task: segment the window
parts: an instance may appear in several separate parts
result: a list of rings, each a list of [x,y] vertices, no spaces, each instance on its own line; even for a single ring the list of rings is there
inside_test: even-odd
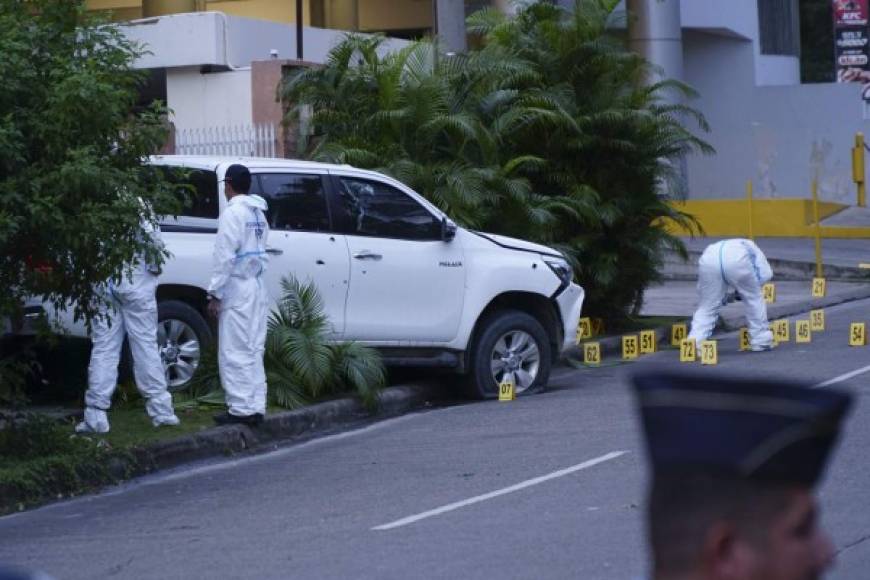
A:
[[[181,215],[186,217],[207,218],[217,219],[219,214],[219,209],[217,187],[217,178],[215,172],[204,170],[193,170],[180,167],[158,166],[165,174],[166,179],[174,184],[184,184],[188,186],[181,194],[185,203]]]
[[[330,223],[322,178],[318,175],[280,174],[259,174],[260,189],[258,193],[264,197],[268,204],[267,219],[272,229],[279,230],[314,231],[330,231]]]
[[[759,27],[761,46],[761,54],[770,55],[799,56],[800,52],[800,28],[798,4],[797,0],[759,0],[758,5]]]
[[[353,235],[419,240],[436,240],[441,238],[441,223],[428,211],[416,201],[401,191],[389,185],[375,181],[346,177],[339,177],[339,210],[344,231]]]

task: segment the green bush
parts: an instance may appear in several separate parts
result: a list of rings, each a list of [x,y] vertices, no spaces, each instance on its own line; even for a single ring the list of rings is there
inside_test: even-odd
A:
[[[377,169],[407,183],[467,227],[524,238],[556,247],[568,255],[587,294],[587,312],[617,321],[639,308],[644,288],[657,279],[664,249],[686,253],[681,241],[664,231],[663,217],[691,226],[691,219],[667,203],[685,194],[677,170],[684,155],[713,151],[683,125],[692,120],[702,132],[708,130],[702,115],[688,106],[669,104],[665,96],[676,92],[691,98],[693,91],[673,80],[646,87],[640,82],[650,70],[648,63],[625,47],[624,39],[611,31],[616,0],[576,0],[572,13],[543,0],[523,6],[512,19],[490,8],[470,16],[467,28],[478,40],[466,55],[443,56],[428,42],[417,42],[402,50],[381,56],[383,39],[350,35],[332,50],[324,67],[294,71],[285,81],[282,95],[292,105],[288,120],[294,121],[311,106],[314,135],[306,145],[309,158]]]

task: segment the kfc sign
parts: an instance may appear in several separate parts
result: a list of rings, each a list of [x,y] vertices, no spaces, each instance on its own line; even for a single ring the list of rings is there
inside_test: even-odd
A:
[[[868,0],[833,0],[834,16],[835,26],[866,26],[868,23]]]

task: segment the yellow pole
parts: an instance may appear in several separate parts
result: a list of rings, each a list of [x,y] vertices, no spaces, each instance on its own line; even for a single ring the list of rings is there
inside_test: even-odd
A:
[[[812,193],[814,225],[815,248],[816,270],[816,277],[823,278],[821,241],[821,235],[819,214],[818,201],[818,189],[817,178],[814,178],[811,185]]]
[[[753,213],[753,185],[751,180],[748,180],[746,184],[746,189],[748,212],[748,219],[749,239],[754,241]]]
[[[865,155],[864,151],[865,147],[863,133],[859,132],[855,134],[855,145],[852,151],[853,155],[853,181],[855,181],[857,186],[857,205],[860,207],[866,207],[866,201],[865,164]]]

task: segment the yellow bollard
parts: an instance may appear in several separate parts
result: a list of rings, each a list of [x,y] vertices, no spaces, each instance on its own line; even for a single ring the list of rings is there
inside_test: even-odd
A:
[[[815,251],[816,267],[816,278],[823,278],[822,256],[821,243],[821,235],[818,202],[818,183],[817,178],[813,178],[811,189],[812,191],[812,200],[814,224]]]
[[[855,134],[855,145],[852,150],[852,157],[853,179],[857,186],[857,205],[860,207],[866,207],[866,192],[865,175],[864,150],[865,146],[863,133],[859,132]]]
[[[746,184],[746,189],[748,212],[748,221],[749,239],[754,241],[753,213],[753,185],[751,180],[748,180]]]

